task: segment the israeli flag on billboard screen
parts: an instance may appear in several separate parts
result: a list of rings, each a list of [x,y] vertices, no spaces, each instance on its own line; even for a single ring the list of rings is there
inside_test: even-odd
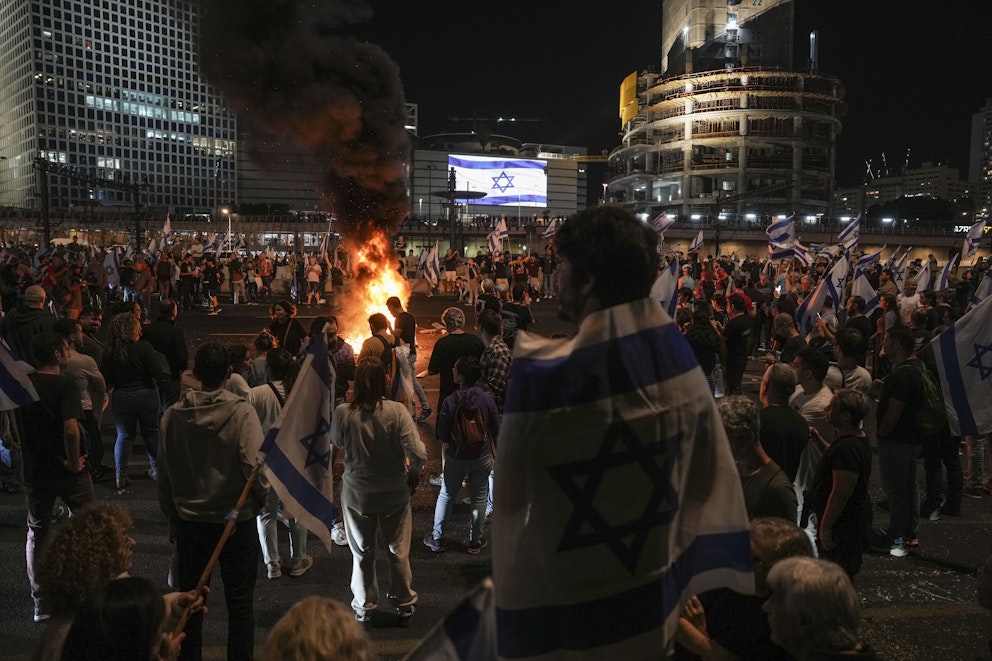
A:
[[[547,207],[547,185],[546,162],[541,160],[506,158],[466,155],[449,155],[448,160],[449,167],[455,169],[456,189],[483,192],[487,196],[469,201],[473,205]]]

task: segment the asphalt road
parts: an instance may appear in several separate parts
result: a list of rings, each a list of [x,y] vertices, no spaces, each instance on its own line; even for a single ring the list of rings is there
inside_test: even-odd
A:
[[[987,657],[991,617],[976,604],[974,569],[992,550],[989,539],[992,516],[992,497],[979,500],[964,499],[962,516],[921,524],[921,546],[905,559],[890,558],[887,554],[868,555],[856,582],[865,612],[864,637],[885,659],[911,660],[941,658],[951,661]],[[386,612],[370,633],[377,653],[384,660],[401,658],[482,578],[491,572],[491,548],[475,556],[466,554],[456,542],[444,554],[434,555],[420,541],[431,525],[437,489],[424,482],[413,497],[414,530],[411,557],[415,587],[421,596],[411,628],[395,628]],[[25,505],[24,495],[0,493],[0,659],[26,659],[44,627],[31,622],[32,611],[24,565]],[[267,581],[261,562],[256,592],[257,644],[262,643],[270,627],[297,599],[314,594],[350,602],[351,555],[346,547],[335,547],[330,553],[311,535],[308,551],[315,557],[315,565],[304,577]],[[147,467],[139,441],[132,459],[133,495],[117,496],[108,479],[96,485],[97,499],[122,503],[133,516],[136,545],[134,573],[151,579],[165,588],[172,547],[167,543],[165,519],[158,509],[154,482],[141,476]],[[269,322],[265,306],[226,306],[218,316],[184,312],[179,321],[193,348],[210,338],[221,342],[248,341]],[[431,325],[453,301],[446,297],[427,298],[417,295],[408,306],[418,319],[419,372],[425,371],[431,348],[439,335]],[[205,659],[223,659],[227,625],[220,578],[214,580],[205,627]],[[554,301],[545,300],[532,306],[538,322],[535,330],[544,334],[573,331],[575,327],[556,318]],[[438,449],[432,439],[432,424],[420,426],[430,457],[427,472],[432,474],[440,469]],[[761,365],[754,360],[745,377],[745,392],[756,397]],[[466,515],[466,522],[452,526],[452,540],[467,537],[467,506],[459,505]],[[437,397],[437,377],[426,377],[421,380],[432,403]],[[301,321],[330,309],[326,306],[300,309]],[[384,558],[377,564],[383,593],[388,576]],[[876,503],[883,498],[874,470],[871,495]],[[103,441],[108,450],[112,447],[112,430],[105,427]],[[888,515],[876,507],[875,523],[885,524]]]

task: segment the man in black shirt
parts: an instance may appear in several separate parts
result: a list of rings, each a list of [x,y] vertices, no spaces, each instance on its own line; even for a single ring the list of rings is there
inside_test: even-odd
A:
[[[749,342],[753,329],[753,320],[746,314],[744,298],[739,294],[732,294],[729,300],[729,320],[723,330],[726,346],[726,359],[725,374],[727,381],[727,394],[740,394],[743,375],[747,365],[748,357]]]
[[[414,416],[417,421],[422,422],[427,420],[432,412],[427,399],[425,391],[417,379],[415,364],[417,356],[416,329],[416,320],[413,314],[404,310],[399,298],[394,296],[386,300],[387,309],[394,318],[394,335],[411,348],[408,358],[411,370],[414,390],[415,394],[421,405],[421,416]]]
[[[68,344],[64,336],[45,331],[31,338],[31,348],[38,370],[30,377],[40,399],[20,410],[24,475],[28,506],[27,521],[26,564],[34,607],[34,622],[50,619],[36,577],[36,555],[48,532],[56,499],[60,498],[73,512],[95,501],[90,474],[86,471],[79,421],[83,416],[80,393],[72,378],[61,376],[60,372],[68,363]]]
[[[527,295],[525,283],[513,286],[512,295],[512,300],[503,304],[501,312],[503,321],[503,333],[504,341],[512,350],[518,330],[526,331],[535,321],[525,298]]]
[[[179,399],[181,387],[181,376],[188,366],[188,347],[183,331],[174,323],[178,313],[178,306],[176,302],[167,298],[161,301],[159,317],[151,324],[143,328],[142,338],[150,343],[154,349],[164,356],[169,366],[170,378],[159,382],[160,414]]]
[[[792,366],[782,363],[775,363],[766,370],[760,385],[759,396],[764,407],[760,414],[760,442],[767,453],[783,470],[791,481],[795,481],[802,453],[809,440],[809,425],[800,413],[789,406],[789,400],[795,390],[797,383],[797,375]]]

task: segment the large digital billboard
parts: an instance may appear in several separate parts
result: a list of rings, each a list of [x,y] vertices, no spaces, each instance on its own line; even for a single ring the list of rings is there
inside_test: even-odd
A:
[[[459,191],[485,192],[485,197],[468,200],[472,205],[506,206],[547,207],[547,185],[546,162],[541,160],[449,154],[448,161],[449,168],[454,168],[456,179],[455,187]]]

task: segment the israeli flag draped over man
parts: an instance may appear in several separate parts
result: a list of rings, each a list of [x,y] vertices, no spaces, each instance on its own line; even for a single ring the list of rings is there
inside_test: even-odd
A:
[[[578,334],[568,339],[546,339],[523,331],[517,337],[498,444],[500,467],[496,472],[493,567],[499,658],[647,659],[665,657],[685,601],[693,594],[721,586],[747,593],[753,592],[749,535],[741,488],[722,423],[702,371],[676,324],[649,292],[656,273],[656,235],[651,228],[620,208],[594,207],[569,218],[561,227],[555,241],[564,271],[558,315],[579,322]]]
[[[979,435],[992,432],[992,297],[988,297],[962,317],[952,326],[932,340],[930,345],[934,352],[949,425],[953,435]]]

